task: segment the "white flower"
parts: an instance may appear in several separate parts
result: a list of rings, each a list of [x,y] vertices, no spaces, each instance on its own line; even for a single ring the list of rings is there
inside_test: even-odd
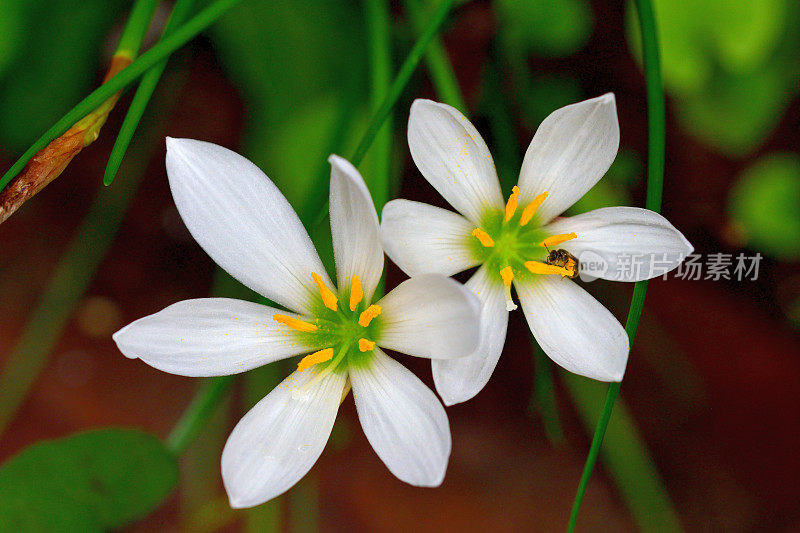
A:
[[[447,405],[469,400],[482,389],[493,372],[505,341],[509,310],[515,309],[510,290],[514,284],[532,333],[548,356],[569,371],[603,381],[621,381],[629,352],[628,336],[613,315],[571,279],[591,264],[593,277],[624,281],[644,280],[674,269],[694,248],[664,217],[652,211],[630,207],[603,208],[571,218],[553,219],[584,195],[606,172],[616,155],[619,143],[619,130],[613,93],[555,110],[539,127],[525,155],[518,184],[505,204],[491,155],[478,131],[461,113],[449,106],[427,100],[416,100],[411,109],[408,128],[410,154],[422,174],[460,214],[421,203],[402,200],[389,201],[382,213],[381,236],[386,254],[410,276],[430,273],[453,274],[480,265],[468,283],[484,304],[481,347],[470,356],[450,361],[433,361],[433,373],[437,389]],[[641,268],[629,268],[623,263],[632,259],[645,263]],[[649,259],[658,260],[659,271],[649,272]]]
[[[372,297],[383,271],[383,253],[379,243],[377,215],[368,191],[358,171],[342,157],[331,156],[330,212],[338,291],[328,277],[307,233],[294,211],[273,183],[252,162],[220,146],[195,140],[169,139],[166,163],[172,193],[179,211],[190,232],[215,262],[244,284],[291,311],[231,299],[209,298],[183,301],[132,323],[113,335],[121,352],[164,371],[185,376],[214,376],[238,373],[288,357],[307,353],[293,373],[244,416],[232,432],[222,453],[222,476],[232,507],[250,507],[274,498],[293,486],[318,459],[330,434],[338,408],[352,384],[357,411],[368,440],[390,471],[403,481],[420,486],[438,486],[443,479],[451,447],[448,419],[439,400],[415,375],[381,351],[378,346],[425,358],[447,359],[472,352],[478,344],[480,303],[470,291],[444,275],[426,275],[405,281],[375,304]]]

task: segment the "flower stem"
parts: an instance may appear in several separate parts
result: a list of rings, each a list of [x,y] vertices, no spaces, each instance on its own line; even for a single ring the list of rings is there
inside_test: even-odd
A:
[[[657,30],[651,0],[635,0],[635,4],[642,38],[645,77],[647,89],[648,127],[648,173],[646,207],[654,211],[660,211],[663,188],[663,178],[665,155],[665,108],[660,66]],[[573,504],[567,528],[570,533],[574,531],[581,504],[605,434],[622,383],[611,383],[608,388],[603,409],[595,431]],[[647,281],[639,281],[635,285],[630,308],[625,328],[632,347],[643,308],[647,287]]]
[[[144,74],[121,127],[108,161],[103,181],[105,185],[110,185],[118,171],[123,158],[145,110],[167,64],[168,60],[164,59],[145,74]],[[184,22],[194,4],[194,0],[177,0],[163,34],[162,39],[174,32],[175,28]]]
[[[154,46],[125,68],[91,93],[46,131],[12,166],[0,179],[0,191],[4,188],[22,169],[31,158],[51,141],[68,130],[73,125],[89,114],[115,93],[135,80],[197,35],[242,0],[218,0],[190,20],[169,36]]]

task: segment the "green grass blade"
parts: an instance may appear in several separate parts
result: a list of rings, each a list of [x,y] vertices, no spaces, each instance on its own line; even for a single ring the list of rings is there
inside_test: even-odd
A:
[[[130,58],[135,57],[138,53],[156,8],[160,0],[137,0],[133,6],[121,36],[116,50],[114,55],[124,55]]]
[[[466,114],[467,110],[455,73],[440,36],[436,36],[430,44],[425,54],[425,61],[437,93],[440,100]],[[422,0],[405,0],[404,6],[417,32],[423,32],[428,18],[428,13]]]
[[[436,36],[451,10],[454,0],[442,0],[438,6],[435,12],[430,18],[427,26],[418,39],[406,58],[393,82],[387,95],[379,109],[375,112],[367,130],[361,140],[350,160],[356,167],[360,164],[382,125],[389,115],[391,111],[432,40]]]
[[[129,108],[109,157],[104,176],[104,185],[110,185],[116,175],[143,114],[167,64],[166,58],[144,74]],[[177,0],[174,6],[169,20],[163,34],[162,39],[170,34],[181,24],[186,20],[196,0]]]
[[[4,188],[23,168],[28,161],[51,141],[60,135],[99,106],[115,93],[135,80],[186,43],[210,25],[231,8],[242,0],[217,0],[190,20],[169,36],[154,46],[109,80],[92,92],[45,132],[12,166],[0,179],[0,190]]]
[[[455,0],[443,0],[438,6],[436,11],[429,20],[428,25],[414,45],[400,68],[387,94],[378,110],[374,113],[366,130],[353,154],[349,159],[354,166],[358,167],[375,139],[378,132],[389,115],[420,61],[427,48],[440,29],[451,9]],[[319,212],[312,227],[316,227],[320,225],[330,211],[327,202]]]
[[[665,156],[665,108],[659,56],[658,39],[653,8],[650,0],[635,0],[642,39],[644,66],[647,89],[648,127],[648,171],[646,208],[656,211],[660,211],[663,188],[663,176]],[[574,531],[581,504],[605,434],[621,384],[613,382],[608,388],[605,403],[596,428],[572,508],[567,529],[570,532]],[[632,347],[644,303],[647,287],[647,281],[636,282],[626,325],[626,330]]]
[[[370,98],[373,112],[377,110],[389,92],[391,81],[390,7],[385,0],[369,0],[364,3],[366,13],[370,56]],[[390,170],[392,150],[392,118],[388,115],[382,126],[378,131],[375,138],[370,171],[365,178],[371,192],[373,200],[379,212],[388,200],[390,192]]]

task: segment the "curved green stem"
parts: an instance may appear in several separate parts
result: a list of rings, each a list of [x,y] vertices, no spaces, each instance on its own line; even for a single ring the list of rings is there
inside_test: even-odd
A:
[[[167,59],[160,62],[144,75],[135,94],[119,132],[108,161],[103,180],[105,185],[110,185],[117,173],[129,145],[144,112],[167,64]],[[162,39],[174,32],[175,28],[184,22],[194,4],[194,0],[177,0],[169,20],[162,36]]]
[[[648,127],[648,172],[646,208],[655,211],[660,211],[663,188],[663,178],[665,154],[665,107],[659,55],[657,31],[652,3],[648,0],[635,0],[636,7],[642,38],[644,67],[647,89]],[[567,528],[568,533],[574,531],[581,504],[593,469],[597,459],[621,384],[612,382],[608,389],[603,410],[597,425],[575,497]],[[643,308],[647,287],[647,281],[636,282],[625,328],[632,346]]]
[[[12,166],[0,179],[0,191],[23,169],[28,161],[51,141],[66,131],[77,122],[85,117],[115,93],[129,84],[190,40],[210,25],[241,0],[217,0],[182,26],[171,35],[154,46],[113,77],[92,92],[45,132]]]

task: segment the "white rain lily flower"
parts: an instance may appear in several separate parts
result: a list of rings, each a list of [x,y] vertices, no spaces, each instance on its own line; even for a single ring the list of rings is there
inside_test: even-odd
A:
[[[526,152],[518,184],[505,204],[491,155],[476,128],[459,112],[450,106],[426,100],[416,100],[411,107],[408,129],[410,153],[421,173],[460,214],[417,202],[398,200],[389,202],[382,212],[381,237],[387,255],[410,276],[431,273],[450,275],[481,265],[466,285],[475,291],[483,304],[481,347],[465,359],[432,362],[436,387],[447,405],[469,400],[485,386],[495,367],[505,341],[509,310],[517,309],[510,292],[513,283],[534,337],[552,360],[572,372],[603,381],[621,381],[629,352],[629,339],[615,316],[572,280],[591,266],[591,276],[618,281],[641,281],[674,269],[694,248],[664,217],[650,210],[630,207],[603,208],[570,218],[554,218],[575,203],[603,176],[616,156],[619,144],[619,130],[613,93],[554,110],[541,124]],[[650,258],[658,261],[658,271],[649,269]],[[633,258],[641,268],[628,268]]]
[[[332,284],[307,233],[292,208],[269,178],[247,159],[220,146],[195,140],[168,139],[166,164],[172,193],[179,211],[190,232],[215,262],[244,284],[291,311],[225,298],[208,298],[182,301],[130,324],[112,336],[123,354],[167,372],[188,376],[213,376],[235,374],[291,356],[306,354],[294,372],[247,413],[236,426],[225,445],[221,462],[223,479],[232,507],[251,507],[282,494],[306,474],[320,456],[330,434],[340,404],[352,385],[357,411],[368,440],[391,472],[405,482],[419,486],[438,486],[443,480],[451,447],[448,419],[439,399],[415,375],[380,350],[379,346],[426,358],[446,359],[470,353],[478,346],[480,302],[467,288],[437,273],[406,280],[377,302],[371,302],[384,267],[376,211],[360,173],[347,160],[331,155],[330,214],[338,284]]]

